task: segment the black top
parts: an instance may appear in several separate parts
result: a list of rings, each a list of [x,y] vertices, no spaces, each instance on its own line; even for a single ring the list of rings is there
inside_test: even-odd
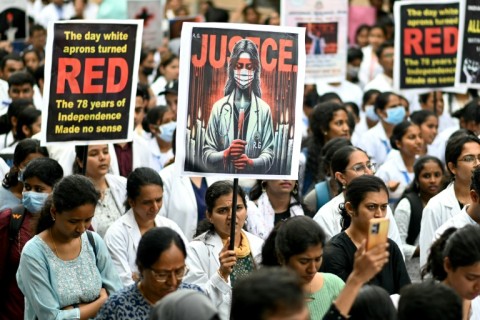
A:
[[[286,219],[290,218],[291,215],[290,210],[291,209],[287,209],[286,211],[279,213],[275,213],[274,218],[274,225],[275,225],[279,222]]]
[[[321,271],[335,274],[345,281],[353,270],[354,260],[354,255],[357,249],[355,245],[345,232],[342,232],[331,238],[324,250],[323,261]],[[383,288],[390,294],[398,293],[403,286],[411,283],[401,252],[395,242],[388,238],[389,246],[389,262],[383,268],[368,284],[378,285]]]

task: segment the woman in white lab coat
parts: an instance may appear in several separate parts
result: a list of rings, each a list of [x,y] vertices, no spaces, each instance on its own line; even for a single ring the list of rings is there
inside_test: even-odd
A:
[[[393,149],[385,163],[381,166],[376,175],[384,181],[389,190],[389,203],[394,205],[398,201],[408,185],[414,180],[414,171],[413,166],[417,156],[420,155],[423,149],[423,140],[419,126],[409,121],[404,121],[394,127],[392,134],[390,138],[390,143]]]
[[[232,287],[238,279],[246,276],[252,271],[258,268],[260,263],[263,240],[247,232],[242,230],[247,215],[246,204],[246,197],[244,192],[240,187],[237,198],[236,223],[234,245],[234,250],[229,250],[231,215],[232,210],[233,186],[230,181],[217,181],[208,188],[206,193],[207,217],[197,231],[198,235],[189,245],[187,260],[189,272],[184,278],[185,282],[198,285],[206,292],[219,311],[222,320],[229,319],[231,300]]]
[[[113,222],[122,216],[125,212],[124,202],[126,197],[126,178],[117,175],[113,175],[108,173],[110,167],[111,157],[109,147],[106,143],[102,145],[78,146],[75,147],[76,157],[73,169],[73,173],[80,173],[90,178],[93,182],[96,188],[100,191],[101,195],[99,202],[95,209],[95,216],[92,222],[92,227],[100,236],[104,237],[107,230]],[[86,167],[83,165],[86,159]]]
[[[137,265],[135,261],[139,242],[143,234],[154,227],[169,227],[178,233],[186,241],[185,237],[183,233],[176,223],[167,218],[158,215],[161,205],[162,207],[163,186],[162,181],[157,172],[149,168],[137,168],[129,175],[126,186],[127,194],[126,205],[128,209],[127,213],[112,224],[105,236],[105,242],[112,258],[116,269],[124,286],[130,285],[139,279],[139,275]]]

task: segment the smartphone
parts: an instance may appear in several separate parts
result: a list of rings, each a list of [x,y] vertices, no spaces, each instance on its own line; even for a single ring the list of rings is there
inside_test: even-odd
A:
[[[374,218],[369,221],[369,229],[367,238],[366,249],[367,251],[379,244],[386,243],[387,241],[389,225],[389,218]]]

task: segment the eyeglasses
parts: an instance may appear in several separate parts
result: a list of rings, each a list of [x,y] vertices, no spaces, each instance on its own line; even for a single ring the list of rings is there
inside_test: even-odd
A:
[[[362,164],[357,164],[352,167],[347,169],[348,170],[353,170],[358,176],[358,174],[362,174],[362,175],[367,173],[367,170],[369,170],[373,173],[377,172],[376,171],[376,163],[374,163],[368,162],[370,163]]]
[[[468,163],[473,163],[471,162],[480,163],[480,155],[474,156],[476,155],[467,155],[457,161],[462,161]]]
[[[175,276],[176,280],[181,281],[185,276],[188,272],[189,268],[186,266],[183,267],[175,270],[165,271],[158,271],[151,269],[149,269],[152,273],[154,277],[157,282],[162,283],[166,282],[170,277],[173,274]]]

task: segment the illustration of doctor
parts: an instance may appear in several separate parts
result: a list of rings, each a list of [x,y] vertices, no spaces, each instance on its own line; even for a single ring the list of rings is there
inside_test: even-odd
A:
[[[232,51],[228,66],[228,77],[224,92],[225,96],[216,102],[213,106],[207,127],[203,150],[203,161],[208,169],[214,172],[231,173],[249,173],[264,174],[268,172],[272,165],[274,155],[273,151],[274,145],[273,122],[269,105],[261,99],[260,78],[261,67],[258,49],[252,41],[244,39],[236,43]]]

